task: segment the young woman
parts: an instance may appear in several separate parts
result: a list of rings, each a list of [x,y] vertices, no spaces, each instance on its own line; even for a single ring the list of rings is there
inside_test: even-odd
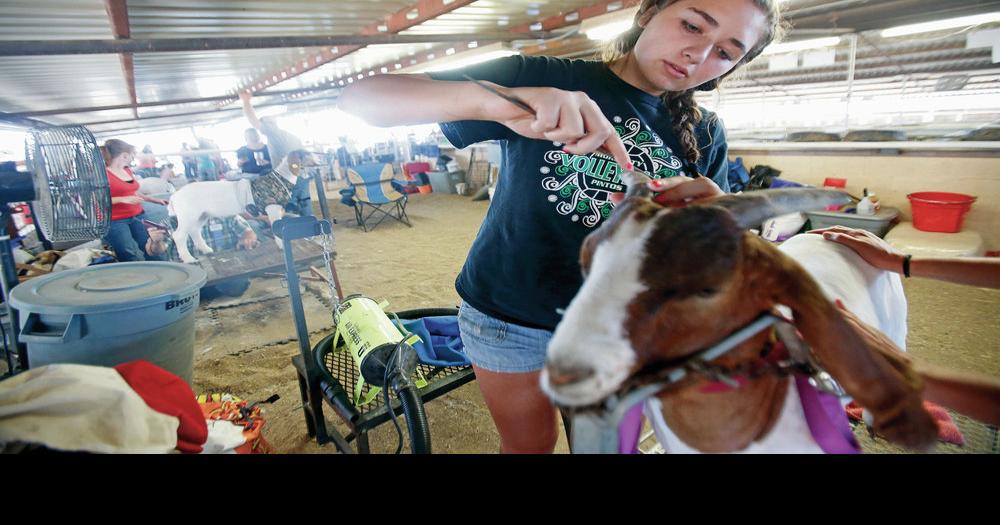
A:
[[[632,28],[610,45],[603,62],[515,56],[459,70],[424,75],[383,75],[357,82],[341,93],[340,107],[380,126],[437,122],[456,148],[491,139],[500,140],[504,157],[497,191],[455,286],[463,300],[459,317],[465,349],[475,369],[477,381],[501,436],[501,452],[552,452],[557,436],[555,410],[538,385],[546,347],[563,309],[583,283],[578,258],[581,242],[613,211],[612,195],[625,190],[617,174],[623,169],[640,169],[659,177],[652,185],[663,204],[677,205],[717,196],[728,190],[725,132],[720,121],[694,104],[694,91],[715,89],[719,80],[758,55],[777,35],[780,19],[774,0],[643,0]],[[463,75],[489,82],[531,105],[534,115],[469,81]]]
[[[149,233],[141,221],[144,216],[142,202],[146,201],[161,204],[167,204],[162,200],[137,194],[140,184],[129,166],[135,158],[135,147],[121,140],[110,139],[105,142],[104,149],[107,161],[107,175],[109,181],[112,205],[111,227],[103,241],[113,249],[119,262],[134,261],[142,261],[148,259],[163,259],[161,255],[151,255],[148,250]]]

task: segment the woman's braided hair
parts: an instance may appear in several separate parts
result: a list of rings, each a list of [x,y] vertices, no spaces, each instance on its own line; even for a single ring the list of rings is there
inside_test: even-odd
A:
[[[686,160],[693,166],[700,160],[700,151],[695,134],[695,127],[704,117],[694,98],[695,91],[710,91],[718,88],[718,82],[743,65],[753,60],[773,41],[779,38],[783,29],[779,9],[775,0],[747,0],[752,2],[768,16],[768,26],[759,42],[750,50],[731,71],[701,86],[685,91],[664,93],[661,98],[673,117],[673,130],[685,151]],[[602,52],[602,60],[609,64],[627,56],[634,48],[643,30],[639,23],[644,16],[649,16],[679,0],[642,0],[631,28],[608,43]],[[648,13],[651,8],[654,13]]]

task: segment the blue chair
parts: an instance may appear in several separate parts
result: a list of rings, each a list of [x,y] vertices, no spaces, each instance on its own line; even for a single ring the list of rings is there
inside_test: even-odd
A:
[[[356,217],[358,224],[367,232],[370,224],[372,230],[387,218],[392,218],[412,228],[405,210],[407,200],[407,196],[399,191],[392,183],[394,177],[392,165],[387,163],[370,163],[357,166],[347,169],[347,179],[353,190],[353,195],[345,194],[353,204]],[[378,215],[378,220],[372,224],[372,217]]]

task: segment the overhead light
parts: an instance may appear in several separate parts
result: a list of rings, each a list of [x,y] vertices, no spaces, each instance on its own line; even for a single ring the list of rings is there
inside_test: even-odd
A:
[[[990,13],[930,22],[896,27],[884,30],[881,34],[882,37],[887,38],[907,35],[963,27],[975,26],[988,23],[996,22],[1000,22],[1000,12]]]
[[[602,41],[611,40],[632,27],[633,22],[635,15],[638,11],[638,7],[628,9],[615,11],[583,20],[580,26],[580,31],[586,34],[589,39]]]
[[[812,49],[830,47],[838,45],[841,41],[841,37],[827,37],[823,38],[795,41],[769,45],[762,53],[764,55],[770,55]]]

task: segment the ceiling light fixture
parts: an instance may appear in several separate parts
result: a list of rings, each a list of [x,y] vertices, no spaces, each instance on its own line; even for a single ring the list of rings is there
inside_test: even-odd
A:
[[[841,37],[827,37],[821,38],[788,42],[773,44],[764,49],[762,55],[771,55],[790,52],[813,49],[837,46],[842,41]]]
[[[995,22],[1000,22],[1000,12],[983,14],[929,22],[896,27],[884,30],[881,34],[882,37],[887,38],[963,27],[970,27]]]

